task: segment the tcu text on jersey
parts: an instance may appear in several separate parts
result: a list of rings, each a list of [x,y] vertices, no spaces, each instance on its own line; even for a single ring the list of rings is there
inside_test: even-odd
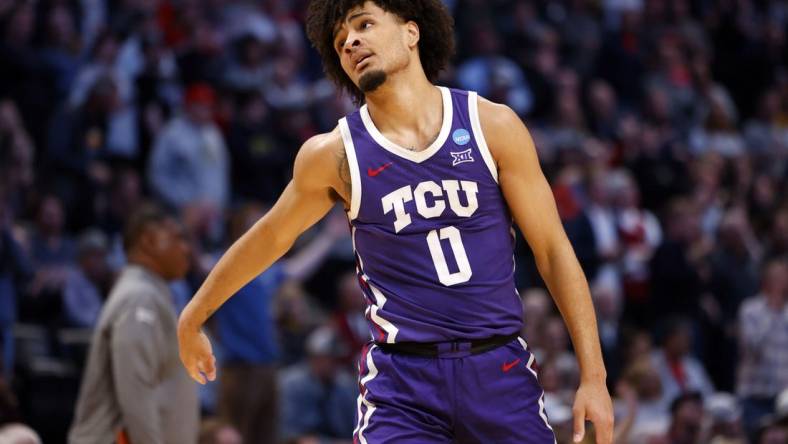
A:
[[[396,234],[413,222],[411,216],[405,209],[405,203],[415,199],[416,209],[419,215],[427,219],[439,217],[443,214],[446,208],[446,201],[442,198],[445,190],[448,200],[450,209],[459,217],[471,217],[478,208],[478,187],[476,183],[471,181],[441,180],[442,187],[433,181],[420,182],[413,191],[411,186],[402,187],[390,193],[381,199],[384,215],[394,210],[395,216],[394,226]],[[460,201],[459,194],[460,187],[465,194],[467,204],[463,205]],[[431,195],[432,205],[428,203],[427,195]]]

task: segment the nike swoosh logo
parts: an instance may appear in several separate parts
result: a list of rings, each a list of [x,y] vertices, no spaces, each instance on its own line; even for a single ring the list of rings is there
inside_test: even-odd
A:
[[[394,162],[390,162],[376,169],[368,168],[367,172],[370,177],[374,177],[378,175],[384,170],[394,164],[392,163]]]
[[[514,361],[510,363],[504,363],[501,368],[503,372],[507,372],[511,370],[514,367],[521,362],[521,361],[520,357]]]

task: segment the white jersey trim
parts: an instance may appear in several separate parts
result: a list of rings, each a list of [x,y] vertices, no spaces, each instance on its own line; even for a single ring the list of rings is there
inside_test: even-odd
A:
[[[445,144],[451,130],[453,121],[453,106],[451,94],[448,88],[442,87],[438,87],[441,92],[443,101],[443,120],[440,132],[437,138],[427,149],[415,152],[404,148],[386,138],[377,128],[373,122],[366,104],[360,108],[360,115],[365,127],[374,140],[382,147],[393,154],[411,161],[418,163],[426,161],[439,151],[441,147]]]
[[[366,384],[373,380],[378,374],[378,370],[372,358],[373,351],[378,347],[373,344],[367,351],[366,359],[368,371],[368,374],[360,380],[360,384],[363,388],[362,392],[358,397],[357,404],[358,422],[352,435],[358,435],[358,440],[360,444],[367,444],[367,440],[363,435],[364,431],[368,428],[371,417],[376,409],[376,405],[365,398],[367,393]],[[362,412],[362,403],[366,408],[366,412]]]
[[[482,129],[479,116],[478,101],[478,93],[470,90],[468,95],[469,101],[468,106],[472,129],[480,152],[485,163],[496,183],[498,183],[498,173],[496,165],[487,145]]]
[[[380,290],[370,283],[368,278],[365,273],[363,277],[376,298],[376,304],[371,304],[368,309],[370,310],[370,315],[373,321],[376,323],[387,333],[386,338],[386,343],[395,343],[396,337],[399,331],[397,327],[387,320],[381,317],[378,312],[384,306],[387,301],[387,299]]]
[[[522,337],[518,337],[519,342],[525,351],[529,353],[529,359],[526,365],[527,369],[532,373],[538,384],[538,377],[536,371],[532,368],[535,361],[535,356],[528,350],[528,346],[526,342]],[[539,398],[538,403],[539,409],[538,413],[540,417],[543,421],[546,426],[552,431],[553,429],[549,423],[548,419],[546,415],[545,407],[544,402],[544,392],[543,389]]]
[[[374,287],[369,281],[369,278],[364,271],[363,259],[356,249],[355,235],[356,231],[356,227],[351,227],[351,237],[353,250],[358,260],[357,270],[364,281],[369,287],[376,299],[375,303],[369,303],[365,312],[375,324],[382,328],[386,335],[386,343],[394,343],[399,329],[389,321],[380,316],[379,311],[386,303],[387,299],[378,288]]]
[[[339,122],[339,127],[343,142],[351,177],[351,197],[350,208],[348,212],[348,216],[351,221],[357,218],[360,206],[362,189],[360,176],[360,172],[355,149],[348,123],[346,118],[342,118]]]

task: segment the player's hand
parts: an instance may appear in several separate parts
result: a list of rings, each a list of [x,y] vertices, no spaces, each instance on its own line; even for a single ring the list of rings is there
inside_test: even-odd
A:
[[[208,381],[214,381],[216,377],[215,360],[210,342],[207,336],[200,329],[186,327],[180,323],[178,329],[178,337],[180,358],[188,373],[194,380],[203,385]]]
[[[581,442],[585,434],[585,421],[590,420],[595,425],[596,439],[596,444],[612,444],[614,425],[612,402],[604,381],[597,382],[586,382],[581,384],[577,392],[573,408],[574,428],[574,443]]]

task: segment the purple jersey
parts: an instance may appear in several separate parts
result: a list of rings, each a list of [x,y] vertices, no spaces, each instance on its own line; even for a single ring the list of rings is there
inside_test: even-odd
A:
[[[388,140],[376,129],[365,105],[339,122],[352,178],[352,198],[349,212],[358,274],[368,305],[366,314],[375,341],[392,343],[405,341],[430,342],[485,338],[496,335],[510,335],[520,330],[522,322],[521,302],[514,283],[514,235],[511,216],[498,184],[497,169],[484,139],[479,121],[476,93],[441,88],[443,99],[443,122],[439,136],[431,146],[420,152],[409,151]]]

